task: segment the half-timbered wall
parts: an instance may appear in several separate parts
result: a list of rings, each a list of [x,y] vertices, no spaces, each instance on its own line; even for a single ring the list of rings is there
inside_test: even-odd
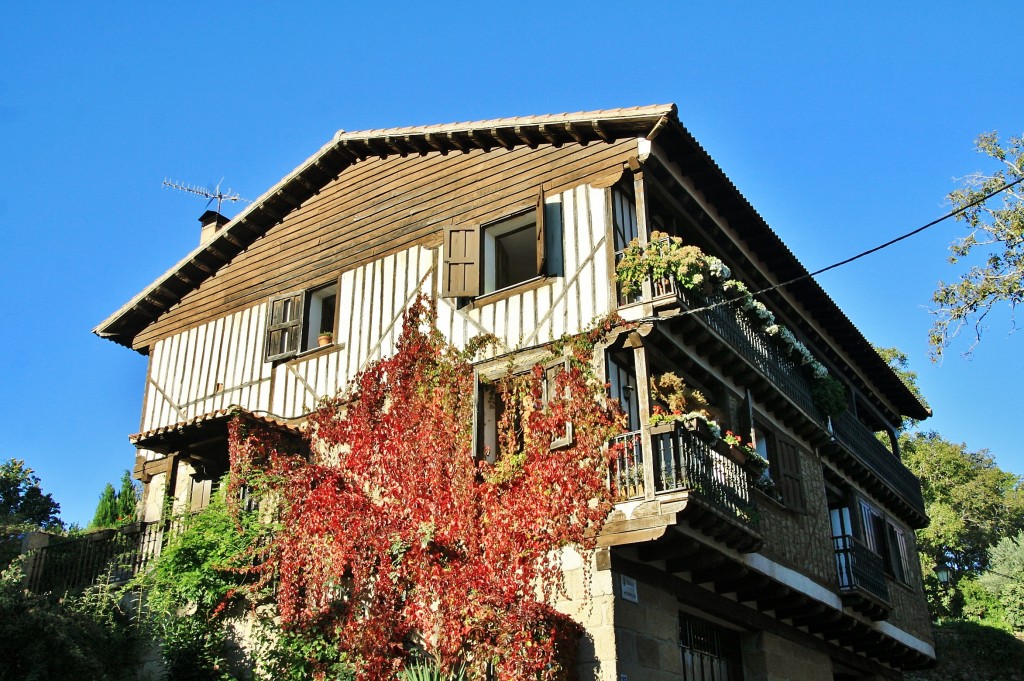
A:
[[[267,308],[266,301],[155,342],[152,347],[141,431],[146,431],[184,421],[236,404],[250,410],[267,410],[286,419],[298,416],[312,408],[320,397],[334,394],[371,361],[393,354],[404,311],[420,292],[437,299],[439,329],[459,347],[475,336],[489,332],[498,338],[495,354],[546,344],[566,333],[574,333],[586,328],[595,318],[611,311],[606,218],[607,191],[582,184],[548,198],[561,206],[563,276],[551,277],[463,307],[454,299],[437,298],[439,248],[415,246],[346,270],[339,275],[337,333],[334,345],[304,353],[287,362],[264,362]]]
[[[418,245],[439,246],[443,226],[452,221],[468,224],[493,219],[533,205],[541,185],[556,193],[617,167],[621,168],[626,159],[637,154],[637,140],[628,139],[613,143],[571,144],[556,148],[550,145],[458,153],[370,159],[354,164],[312,198],[287,215],[278,224],[137,336],[132,344],[137,350],[152,346],[156,341],[266,300],[269,296],[307,287],[351,268]]]

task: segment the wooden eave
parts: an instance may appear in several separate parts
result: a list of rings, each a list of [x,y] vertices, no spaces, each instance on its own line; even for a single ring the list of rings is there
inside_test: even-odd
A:
[[[199,246],[127,303],[93,329],[94,334],[132,348],[135,337],[188,294],[217,273],[220,268],[264,235],[290,213],[320,191],[350,166],[371,157],[386,158],[393,155],[486,151],[499,147],[510,149],[525,145],[533,148],[542,143],[555,145],[612,142],[621,139],[649,135],[664,119],[677,120],[675,104],[551,115],[508,118],[466,123],[384,129],[349,133],[341,131],[328,143],[219,230],[209,242]],[[152,296],[154,288],[173,295]],[[137,352],[147,353],[149,348],[137,347]]]
[[[758,253],[770,268],[777,281],[786,281],[809,274],[805,268],[698,142],[676,118],[668,117],[665,124],[657,127],[657,141],[679,166],[681,172],[692,180],[695,186],[742,237],[752,251]],[[878,354],[860,331],[814,279],[808,277],[787,286],[787,290],[830,335],[833,341],[822,339],[809,328],[801,329],[820,341],[819,346],[824,349],[835,343],[841,346],[857,367],[875,385],[874,390],[862,385],[867,395],[875,397],[876,391],[882,393],[891,403],[891,408],[876,399],[876,403],[896,427],[902,414],[921,421],[931,416],[931,410],[921,403]],[[829,358],[841,366],[846,363],[836,355]],[[855,377],[857,372],[847,372],[848,377]],[[798,319],[803,315],[797,311],[794,318]]]
[[[198,415],[189,419],[135,434],[129,436],[129,442],[137,448],[165,454],[187,450],[196,441],[222,440],[227,438],[228,425],[233,418],[240,417],[249,422],[271,427],[284,433],[299,436],[302,431],[302,424],[296,420],[285,420],[269,416],[263,416],[239,407],[229,407]]]

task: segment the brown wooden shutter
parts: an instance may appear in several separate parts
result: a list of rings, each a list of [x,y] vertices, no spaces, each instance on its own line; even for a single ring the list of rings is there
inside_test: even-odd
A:
[[[777,454],[773,473],[777,473],[776,482],[783,502],[786,506],[798,510],[804,510],[805,504],[801,482],[800,454],[798,448],[792,441],[779,437],[777,441]]]
[[[446,225],[444,232],[444,254],[442,278],[442,297],[471,297],[480,295],[480,261],[481,255],[479,226],[468,227],[452,225]]]
[[[265,354],[265,361],[272,361],[290,357],[298,352],[302,334],[302,323],[304,307],[304,292],[300,291],[287,294],[270,299],[268,306],[267,332]]]
[[[536,269],[538,277],[545,273],[545,196],[543,187],[539,192],[536,209]]]

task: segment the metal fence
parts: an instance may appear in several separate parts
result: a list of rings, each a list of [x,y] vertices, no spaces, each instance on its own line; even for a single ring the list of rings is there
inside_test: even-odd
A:
[[[159,555],[164,539],[163,522],[133,523],[118,529],[102,530],[71,539],[52,538],[53,543],[33,549],[27,553],[26,568],[27,587],[34,592],[62,592],[85,587],[98,581],[119,582],[126,581],[145,568],[149,562]]]

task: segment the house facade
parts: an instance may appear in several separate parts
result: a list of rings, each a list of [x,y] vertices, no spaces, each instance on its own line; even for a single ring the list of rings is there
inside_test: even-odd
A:
[[[145,489],[143,521],[159,520],[166,494],[182,508],[202,509],[227,465],[226,423],[236,407],[277,424],[299,424],[321,396],[333,395],[370,362],[392,354],[407,305],[422,293],[436,302],[439,329],[457,346],[484,332],[499,339],[477,368],[483,377],[506,369],[510,355],[529,359],[564,334],[584,331],[594,319],[614,312],[630,324],[595,351],[594,360],[629,417],[609,478],[618,499],[587,571],[576,557],[566,556],[567,594],[559,606],[586,626],[579,672],[586,679],[888,679],[935,661],[913,530],[927,525],[919,482],[900,462],[894,433],[904,417],[927,418],[924,408],[781,242],[666,105],[339,134],[231,221],[211,211],[203,216],[200,245],[93,331],[149,357],[135,470]],[[762,327],[720,291],[689,289],[672,277],[648,278],[632,293],[618,282],[615,269],[633,243],[643,246],[674,237],[714,257],[771,314],[772,328]],[[723,446],[719,434],[657,416],[668,407],[650,382],[669,373],[700,393],[720,430],[738,433],[749,448]],[[815,377],[809,366],[834,378],[844,387],[846,408],[827,416],[815,398]],[[495,406],[483,387],[478,394],[478,441],[493,450]],[[801,362],[776,337],[784,327],[805,354]]]

